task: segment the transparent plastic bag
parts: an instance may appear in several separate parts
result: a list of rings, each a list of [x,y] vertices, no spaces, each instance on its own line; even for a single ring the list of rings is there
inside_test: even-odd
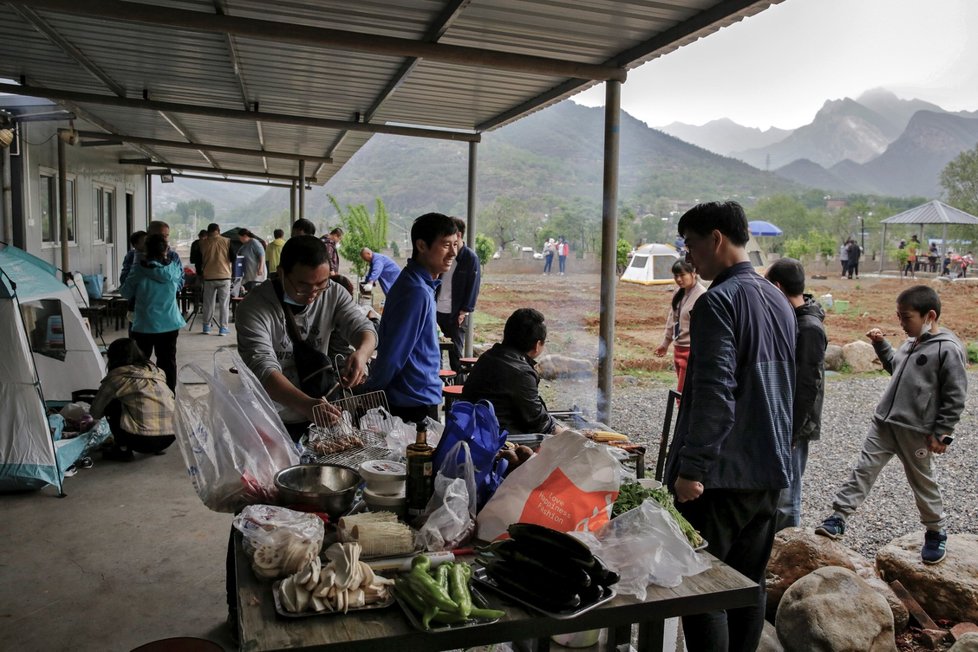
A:
[[[468,444],[460,441],[449,451],[436,475],[434,493],[428,504],[425,512],[427,516],[417,536],[426,551],[450,550],[458,547],[474,535],[477,497],[474,466]]]
[[[321,551],[324,535],[324,523],[318,516],[272,505],[253,505],[245,507],[233,520],[231,524],[243,534],[243,548],[249,559],[256,576],[263,579],[272,579],[296,573]]]
[[[575,532],[571,534],[584,542],[607,566],[622,577],[615,587],[617,593],[636,596],[640,601],[645,599],[648,585],[653,584],[665,587],[677,587],[684,577],[698,574],[710,568],[709,560],[694,551],[670,514],[654,500],[646,500],[641,505],[608,522],[595,532]]]
[[[408,445],[415,443],[417,427],[415,423],[407,423],[398,417],[388,414],[385,423],[388,429],[384,431],[385,445],[392,454],[399,457],[403,457]],[[444,427],[441,423],[428,417],[425,422],[427,430],[427,443],[433,447],[436,447],[441,438]]]

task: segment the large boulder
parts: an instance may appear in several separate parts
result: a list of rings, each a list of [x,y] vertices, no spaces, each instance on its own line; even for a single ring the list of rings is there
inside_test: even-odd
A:
[[[590,360],[574,358],[557,354],[549,354],[540,357],[537,362],[536,370],[542,379],[553,380],[559,377],[570,377],[594,374],[594,362]]]
[[[896,539],[879,550],[876,557],[876,567],[881,577],[888,582],[899,580],[921,605],[932,619],[946,619],[953,622],[978,622],[978,535],[969,533],[950,534],[947,543],[947,557],[938,565],[923,565],[920,556],[920,549],[923,542],[923,534],[915,532]]]
[[[843,350],[841,346],[832,344],[827,345],[825,352],[824,363],[825,369],[831,371],[841,371],[844,359],[843,356]]]
[[[816,570],[797,581],[784,594],[777,612],[775,625],[780,640],[786,652],[888,652],[896,650],[892,615],[886,601],[851,570],[839,567],[827,567]]]
[[[850,372],[857,373],[882,370],[882,365],[879,361],[872,345],[867,342],[859,340],[847,344],[842,347],[842,351],[844,362],[848,365]]]
[[[970,632],[965,634],[954,643],[949,650],[949,652],[978,652],[978,633]]]
[[[853,571],[885,598],[892,611],[895,625],[895,631],[902,632],[908,624],[908,611],[886,583],[876,576],[873,564],[860,554],[827,537],[816,535],[813,531],[800,528],[786,528],[776,534],[767,569],[766,583],[768,620],[774,620],[782,596],[794,582],[819,568],[831,566],[842,567]]]

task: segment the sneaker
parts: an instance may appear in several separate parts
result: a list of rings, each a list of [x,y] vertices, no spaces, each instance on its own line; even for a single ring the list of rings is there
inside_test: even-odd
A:
[[[838,539],[842,537],[845,531],[845,520],[841,517],[834,515],[824,520],[822,524],[815,528],[815,533],[833,539]]]
[[[946,557],[946,544],[947,536],[944,531],[931,531],[926,531],[923,545],[921,549],[921,556],[923,563],[931,565],[940,563]]]
[[[132,450],[127,448],[115,447],[115,448],[104,450],[102,454],[104,460],[124,462],[130,462],[134,460],[134,454]]]
[[[204,325],[202,328],[202,333],[206,335],[210,334],[211,329],[210,325]]]
[[[220,328],[219,333],[220,336],[227,336],[231,333],[230,332],[228,328]]]

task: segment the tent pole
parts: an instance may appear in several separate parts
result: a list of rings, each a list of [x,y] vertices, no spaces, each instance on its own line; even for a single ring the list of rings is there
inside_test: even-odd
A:
[[[886,234],[887,226],[884,222],[883,226],[881,238],[880,255],[879,270],[878,271],[881,276],[882,274],[884,265],[885,257],[885,250]]]
[[[477,156],[478,142],[469,142],[468,176],[467,235],[466,234],[467,245],[470,249],[475,250],[476,223],[476,188]],[[472,357],[473,353],[474,325],[474,318],[469,314],[466,318],[466,331],[464,345],[464,352],[466,357]]]
[[[62,280],[67,284],[67,276],[70,264],[69,263],[67,208],[66,147],[65,141],[62,137],[62,130],[59,129],[57,143],[59,202],[59,210]]]
[[[618,203],[621,81],[606,81],[604,145],[603,200],[601,255],[600,265],[601,277],[599,334],[598,387],[597,415],[599,421],[610,425],[613,382],[616,296],[616,255],[618,231]]]

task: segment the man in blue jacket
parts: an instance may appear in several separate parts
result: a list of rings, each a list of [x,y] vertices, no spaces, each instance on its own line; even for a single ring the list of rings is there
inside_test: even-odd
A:
[[[449,351],[450,368],[454,371],[459,372],[463,345],[468,327],[468,317],[475,309],[480,287],[480,265],[477,254],[465,244],[464,238],[466,222],[456,217],[452,217],[458,229],[458,252],[451,268],[441,278],[441,286],[436,294],[437,324],[444,336],[452,340],[453,346]]]
[[[379,346],[366,386],[367,391],[385,390],[391,413],[409,422],[422,422],[426,417],[437,418],[437,410],[442,398],[442,383],[439,376],[441,354],[437,335],[435,292],[442,282],[437,278],[450,269],[456,256],[457,227],[452,218],[438,213],[428,213],[417,218],[412,225],[411,236],[413,247],[412,257],[388,292],[378,332]]]
[[[373,288],[367,284],[371,284],[375,281],[379,283],[385,296],[389,295],[391,289],[395,282],[398,278],[401,270],[395,261],[388,257],[379,253],[373,251],[366,247],[361,250],[361,258],[365,261],[369,263],[369,268],[363,284],[368,285],[368,290]]]
[[[792,406],[794,389],[796,324],[791,305],[777,288],[754,271],[744,248],[750,237],[744,209],[735,202],[713,202],[695,206],[681,218],[678,228],[700,277],[713,283],[693,309],[690,327],[691,349],[687,376],[666,469],[666,482],[676,497],[678,508],[708,542],[708,552],[759,584],[756,606],[684,617],[682,623],[689,650],[755,651],[762,631],[765,608],[764,577],[775,531],[775,518],[781,490],[789,485],[791,470]]]

